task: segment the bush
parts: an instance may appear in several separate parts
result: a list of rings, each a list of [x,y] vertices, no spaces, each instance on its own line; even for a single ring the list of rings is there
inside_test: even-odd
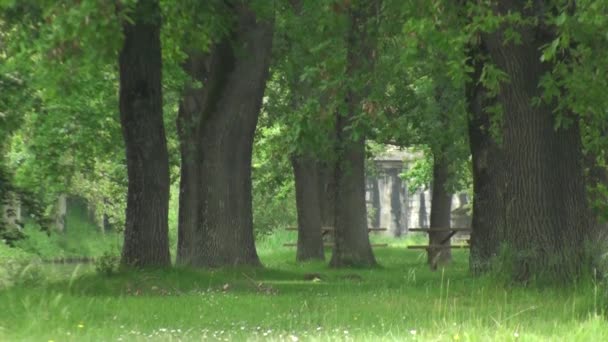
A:
[[[109,275],[115,274],[118,270],[120,261],[120,257],[113,254],[109,252],[106,252],[100,257],[95,261],[95,268],[96,272],[102,275],[111,276]]]
[[[39,284],[44,281],[44,273],[39,259],[31,260],[27,262],[17,259],[12,259],[8,260],[5,260],[0,267],[0,289],[10,287],[16,285],[30,285]]]

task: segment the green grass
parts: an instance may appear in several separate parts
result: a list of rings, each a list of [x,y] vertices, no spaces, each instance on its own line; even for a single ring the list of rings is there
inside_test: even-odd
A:
[[[283,247],[281,243],[296,239],[292,232],[277,232],[257,244],[264,269],[228,269],[208,271],[176,269],[166,271],[154,270],[103,277],[95,274],[91,266],[34,266],[22,275],[28,279],[0,291],[0,341],[162,341],[239,340],[326,340],[523,341],[608,341],[608,327],[602,315],[602,297],[600,288],[591,283],[526,288],[501,284],[492,277],[472,278],[467,271],[467,251],[454,251],[454,265],[442,271],[432,272],[427,269],[423,252],[407,250],[405,246],[410,240],[390,240],[391,248],[375,249],[380,268],[335,270],[322,263],[298,264],[294,262],[295,250]],[[320,273],[321,281],[305,280],[305,274]]]

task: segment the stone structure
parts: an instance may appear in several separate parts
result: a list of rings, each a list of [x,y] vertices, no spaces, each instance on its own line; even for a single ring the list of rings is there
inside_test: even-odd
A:
[[[366,183],[366,198],[368,206],[369,227],[382,227],[387,228],[387,234],[397,237],[407,233],[408,228],[429,228],[431,204],[431,193],[430,188],[411,191],[407,189],[406,182],[401,179],[400,174],[422,155],[405,151],[393,150],[388,153],[375,159],[372,171],[368,172]],[[452,204],[452,227],[470,227],[470,218],[465,206],[469,202],[466,194],[453,195]]]

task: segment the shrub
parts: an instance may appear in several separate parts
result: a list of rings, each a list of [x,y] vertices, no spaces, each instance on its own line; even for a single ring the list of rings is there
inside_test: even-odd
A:
[[[106,252],[100,257],[96,259],[95,264],[95,269],[99,274],[109,276],[115,274],[118,270],[120,261],[120,257],[109,252]]]

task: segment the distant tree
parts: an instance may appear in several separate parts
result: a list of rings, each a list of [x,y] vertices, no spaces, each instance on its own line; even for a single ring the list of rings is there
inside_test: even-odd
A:
[[[361,127],[357,127],[356,117],[364,108],[364,100],[370,93],[369,84],[367,79],[373,72],[376,26],[375,18],[381,9],[381,1],[355,1],[350,4],[349,11],[350,26],[347,37],[347,62],[346,73],[349,78],[349,86],[346,97],[346,112],[338,112],[336,122],[336,144],[337,159],[335,173],[335,241],[332,258],[329,264],[335,267],[354,266],[374,266],[376,262],[369,239],[367,221],[367,212],[365,198],[365,132]]]

